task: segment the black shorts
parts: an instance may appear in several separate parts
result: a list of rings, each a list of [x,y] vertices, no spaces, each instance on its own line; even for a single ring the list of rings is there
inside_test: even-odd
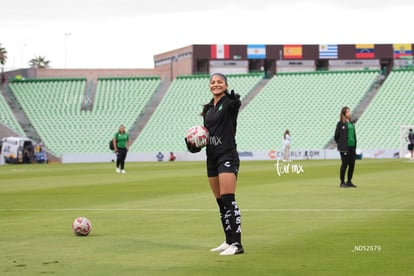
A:
[[[408,150],[411,151],[414,149],[414,144],[408,144]]]
[[[207,173],[208,177],[214,177],[218,176],[218,174],[226,172],[234,173],[237,177],[239,169],[240,163],[239,156],[237,151],[231,151],[231,152],[224,154],[221,156],[217,158],[213,158],[207,157]]]

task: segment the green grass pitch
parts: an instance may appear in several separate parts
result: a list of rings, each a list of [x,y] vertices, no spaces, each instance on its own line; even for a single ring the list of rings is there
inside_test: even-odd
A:
[[[364,160],[357,160],[354,181],[358,188],[339,189],[339,160],[297,160],[284,168],[286,173],[278,175],[274,161],[241,161],[236,198],[242,213],[243,242],[245,254],[233,256],[221,256],[208,250],[224,241],[216,204],[207,182],[204,162],[139,162],[126,164],[127,175],[116,174],[114,163],[26,165],[0,165],[0,275],[244,275],[412,275],[414,244],[414,163],[406,160]],[[85,216],[91,220],[93,228],[89,236],[80,238],[71,232],[71,223],[77,216]]]

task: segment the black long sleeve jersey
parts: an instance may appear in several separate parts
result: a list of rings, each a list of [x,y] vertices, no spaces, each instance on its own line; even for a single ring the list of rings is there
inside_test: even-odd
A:
[[[213,158],[218,157],[223,154],[237,149],[236,138],[235,140],[237,125],[237,119],[240,106],[241,105],[240,100],[233,99],[227,94],[221,98],[218,103],[214,107],[213,99],[207,104],[207,108],[204,115],[204,126],[208,129],[210,138],[206,150],[208,156]]]

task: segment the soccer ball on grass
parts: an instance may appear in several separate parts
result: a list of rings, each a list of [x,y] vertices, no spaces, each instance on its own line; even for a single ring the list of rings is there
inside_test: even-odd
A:
[[[92,224],[91,224],[90,220],[84,217],[78,217],[73,221],[72,225],[72,229],[75,235],[80,236],[88,236],[92,228]]]

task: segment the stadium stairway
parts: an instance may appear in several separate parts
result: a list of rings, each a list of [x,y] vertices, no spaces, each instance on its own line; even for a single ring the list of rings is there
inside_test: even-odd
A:
[[[20,134],[19,134],[14,130],[7,126],[2,123],[0,123],[0,138],[12,136],[13,137],[18,137],[22,135]]]
[[[13,114],[22,128],[25,136],[35,141],[39,141],[40,139],[38,134],[31,124],[30,123],[25,113],[13,94],[10,90],[8,86],[4,86],[2,90],[3,94],[2,92],[4,98],[9,106]]]
[[[26,136],[23,130],[12,111],[9,104],[3,95],[4,93],[5,86],[1,85],[0,88],[1,93],[0,94],[0,124],[6,126],[4,127],[8,129],[1,132],[0,130],[0,137],[10,136],[12,135],[6,134],[8,130],[12,131],[14,133],[13,136]]]
[[[168,90],[172,82],[166,81],[162,81],[156,92],[152,96],[148,103],[136,119],[136,120],[131,127],[129,131],[131,141],[132,145],[136,139],[139,135],[158,106],[164,96]]]
[[[94,79],[88,80],[87,81],[88,85],[86,85],[84,97],[85,100],[82,103],[81,110],[86,111],[92,111],[93,109],[93,102],[95,95],[97,84],[96,86],[97,80],[95,77]]]
[[[30,123],[26,115],[23,111],[20,105],[7,85],[1,85],[1,93],[4,98],[9,106],[12,112],[22,129],[23,133],[18,133],[14,130],[11,129],[7,126],[0,124],[0,138],[3,137],[13,136],[20,137],[22,136],[30,138],[35,143],[41,142],[40,141],[39,135]],[[61,159],[51,153],[46,149],[48,162],[59,163],[61,162]]]
[[[332,138],[333,134],[329,127],[315,128],[315,118],[307,114],[315,114],[318,118],[318,124],[323,126],[335,124],[341,107],[345,103],[354,110],[358,107],[367,92],[378,75],[378,71],[370,70],[359,71],[292,73],[283,73],[275,75],[268,83],[240,113],[238,122],[241,127],[237,134],[238,150],[245,151],[271,149],[279,149],[281,145],[279,138],[287,128],[299,138],[295,139],[293,149],[320,149],[325,147]]]
[[[400,126],[405,125],[414,125],[413,113],[414,99],[413,95],[414,85],[414,70],[409,68],[394,68],[391,72],[379,90],[378,93],[362,115],[358,122],[358,131],[360,138],[358,144],[361,149],[372,149],[376,148],[385,149],[394,149],[406,147],[406,141],[400,138]]]
[[[243,98],[243,103],[239,110],[241,110],[258,94],[268,83],[270,79],[262,79],[252,90],[250,93]]]

